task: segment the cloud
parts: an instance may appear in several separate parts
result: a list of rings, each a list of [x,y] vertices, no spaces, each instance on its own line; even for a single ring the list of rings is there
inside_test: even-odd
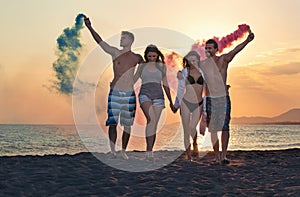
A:
[[[286,49],[285,52],[290,53],[300,52],[300,48],[289,48],[291,49]]]
[[[251,67],[251,72],[254,72],[255,74],[259,74],[262,76],[270,76],[268,77],[275,76],[290,76],[288,77],[294,76],[300,73],[300,62],[291,62],[287,63],[279,63],[276,65],[269,66],[267,63],[261,64],[259,64],[248,66]]]
[[[240,75],[244,74],[246,78],[250,75],[259,75],[262,77],[266,77],[266,76],[270,77],[275,75],[276,76],[282,76],[286,75],[290,76],[299,74],[300,72],[300,62],[295,62],[281,63],[279,62],[275,65],[269,65],[269,63],[258,63],[249,65],[246,67],[232,67],[231,69],[234,73],[234,75],[242,76]]]
[[[295,91],[300,87],[298,84],[300,73],[300,62],[290,62],[292,63],[273,65],[275,66],[270,66],[265,63],[263,64],[257,64],[245,67],[233,67],[230,69],[229,78],[232,88],[245,89],[253,91],[260,94],[272,94],[274,93],[279,94],[283,94],[291,96],[295,95]],[[283,92],[288,90],[290,93]]]
[[[234,79],[230,80],[234,83],[230,85],[233,87],[240,88],[247,88],[248,90],[252,89],[253,90],[262,90],[264,88],[264,84],[254,79],[253,77],[244,75],[238,75],[240,76],[236,76]]]
[[[284,64],[282,65],[272,66],[266,69],[262,74],[273,75],[295,75],[299,73],[300,73],[300,62],[292,62],[290,63]]]
[[[275,49],[267,51],[260,53],[259,53],[255,56],[258,58],[266,59],[267,57],[268,59],[271,58],[274,62],[274,60],[282,62],[283,60],[287,60],[292,61],[296,59],[297,61],[299,58],[300,48],[275,48]],[[264,62],[266,62],[265,60]],[[288,58],[290,59],[287,59]]]
[[[290,54],[300,52],[300,48],[277,48],[271,51],[267,53],[269,54],[272,55],[292,55]]]
[[[261,64],[253,64],[248,66],[236,67],[230,67],[228,79],[231,86],[230,93],[232,97],[233,109],[233,116],[248,114],[254,115],[258,114],[262,115],[267,113],[271,114],[274,113],[278,113],[278,109],[282,111],[299,106],[299,91],[300,86],[298,82],[299,78],[300,64],[296,62],[285,64],[279,64],[275,66],[269,66],[268,62]]]
[[[260,75],[260,71],[262,67],[261,64],[256,64],[258,65],[253,65],[250,67],[232,67],[230,70],[230,77],[229,77],[231,85],[234,87],[239,88],[246,88],[250,90],[259,90],[265,89],[265,84],[261,79]]]

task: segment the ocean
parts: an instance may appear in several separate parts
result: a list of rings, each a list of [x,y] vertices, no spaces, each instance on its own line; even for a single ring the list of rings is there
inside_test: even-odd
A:
[[[4,124],[0,126],[0,156],[31,155],[46,155],[55,154],[59,155],[68,154],[75,154],[81,152],[100,152],[104,153],[109,152],[109,146],[106,128],[102,129],[92,126],[77,127],[74,125],[16,125]],[[300,125],[231,125],[231,129],[229,146],[228,150],[277,150],[295,148],[300,148]],[[165,125],[158,133],[154,150],[183,150],[183,132],[180,124]],[[145,151],[145,137],[135,132],[129,141],[128,150],[132,150]],[[207,131],[205,136],[198,135],[198,145],[200,150],[212,150],[210,142],[210,137]],[[117,149],[120,149],[120,140],[121,136],[119,131],[118,136]],[[143,128],[140,133],[144,133]]]

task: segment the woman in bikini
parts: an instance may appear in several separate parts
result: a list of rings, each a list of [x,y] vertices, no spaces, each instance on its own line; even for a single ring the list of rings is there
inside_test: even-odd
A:
[[[188,160],[192,160],[191,154],[190,135],[193,139],[193,147],[194,151],[198,152],[197,144],[196,139],[196,127],[199,122],[202,111],[202,94],[204,81],[203,76],[200,69],[200,57],[198,53],[194,51],[190,51],[183,59],[182,79],[179,79],[178,84],[177,95],[176,100],[174,106],[175,110],[172,112],[176,112],[178,108],[180,108],[180,112],[184,133],[184,144],[186,151],[186,153]]]

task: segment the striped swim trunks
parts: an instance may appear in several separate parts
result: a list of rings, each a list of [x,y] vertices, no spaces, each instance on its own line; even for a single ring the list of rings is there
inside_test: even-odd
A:
[[[136,109],[136,99],[135,92],[131,90],[129,91],[124,91],[113,89],[111,89],[109,93],[108,100],[108,109],[107,107],[108,118],[106,121],[106,126],[110,125],[114,125],[118,124],[119,116],[120,118],[120,124],[123,126],[132,126],[134,121]]]
[[[231,109],[231,103],[230,98],[227,94],[227,96],[217,97],[205,97],[205,105],[203,109],[206,116],[206,122],[208,126],[208,130],[211,132],[222,131],[229,131],[230,129],[230,123],[231,115],[230,117]]]

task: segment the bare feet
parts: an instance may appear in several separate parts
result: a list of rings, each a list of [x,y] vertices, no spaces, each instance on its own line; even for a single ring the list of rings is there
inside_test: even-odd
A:
[[[193,150],[194,152],[198,152],[198,144],[197,143],[193,143]]]
[[[123,158],[123,159],[128,160],[129,159],[125,151],[126,150],[121,150],[121,154]]]
[[[196,159],[199,155],[198,146],[197,144],[193,144],[193,149],[191,155],[192,157],[196,157]]]
[[[215,163],[217,163],[221,164],[221,156],[219,152],[218,152],[216,153],[215,154]]]
[[[113,158],[116,158],[117,156],[115,151],[111,151],[110,153]]]
[[[152,151],[146,151],[146,153],[145,157],[147,161],[150,160],[148,161],[153,161],[154,160],[154,156]]]
[[[188,161],[191,161],[192,160],[191,151],[192,150],[186,150],[186,157]]]

